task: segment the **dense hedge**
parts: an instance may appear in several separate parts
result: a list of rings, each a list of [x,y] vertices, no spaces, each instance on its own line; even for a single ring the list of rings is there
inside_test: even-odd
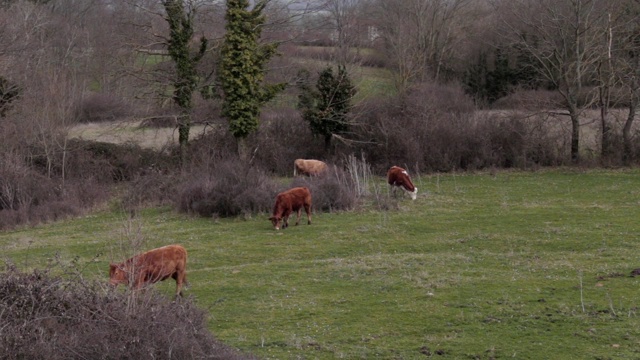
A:
[[[10,266],[0,275],[0,358],[9,360],[16,359],[180,359],[250,359],[254,357],[241,354],[217,341],[206,327],[206,313],[195,306],[190,299],[182,299],[176,302],[172,302],[150,289],[142,292],[124,292],[107,290],[97,283],[89,283],[79,278],[64,279],[50,275],[48,271],[36,270],[30,273],[21,272]]]

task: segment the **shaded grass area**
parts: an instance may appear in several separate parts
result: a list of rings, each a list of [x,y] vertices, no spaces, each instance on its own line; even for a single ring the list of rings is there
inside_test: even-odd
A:
[[[357,213],[314,213],[313,226],[302,225],[278,232],[272,230],[266,214],[243,220],[189,218],[164,208],[146,210],[132,220],[115,211],[40,227],[0,234],[0,247],[5,257],[22,267],[41,267],[57,255],[62,259],[78,258],[88,276],[107,277],[107,263],[129,256],[134,247],[144,249],[181,242],[189,251],[189,294],[210,313],[210,328],[219,340],[267,359],[398,358],[555,358],[632,359],[640,357],[640,320],[637,314],[639,281],[628,274],[639,265],[640,176],[639,170],[601,171],[558,170],[542,172],[421,176],[414,179],[421,192],[417,201],[401,198],[398,211],[376,211],[376,201]],[[175,284],[168,281],[157,286],[170,297]]]

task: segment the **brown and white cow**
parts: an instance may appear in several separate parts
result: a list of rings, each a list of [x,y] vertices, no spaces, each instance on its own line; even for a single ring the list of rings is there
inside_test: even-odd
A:
[[[328,166],[325,162],[319,160],[307,159],[296,159],[294,162],[294,176],[300,175],[313,176],[317,176],[323,173],[327,170]]]
[[[292,212],[297,211],[297,216],[296,225],[298,225],[300,220],[302,208],[305,209],[307,216],[309,226],[311,223],[311,213],[312,201],[311,194],[308,188],[304,187],[298,187],[282,192],[277,195],[272,215],[269,219],[272,223],[275,229],[279,230],[281,221],[283,220],[282,228],[284,229],[288,227],[288,218]]]
[[[416,199],[418,190],[413,184],[407,171],[400,167],[396,166],[392,166],[388,171],[387,176],[387,180],[392,189],[395,186],[400,187],[404,190],[410,194],[412,200]]]
[[[116,286],[119,284],[127,284],[133,289],[138,289],[147,284],[152,284],[166,279],[170,277],[176,281],[176,296],[182,296],[182,288],[186,281],[186,274],[187,252],[184,247],[177,245],[170,245],[147,251],[144,253],[136,255],[121,263],[115,264],[111,262],[109,274],[111,285]]]

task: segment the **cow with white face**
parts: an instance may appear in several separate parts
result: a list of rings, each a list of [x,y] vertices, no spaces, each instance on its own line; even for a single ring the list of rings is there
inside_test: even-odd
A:
[[[408,192],[412,200],[416,200],[417,194],[418,189],[413,184],[407,171],[400,167],[396,166],[392,166],[388,171],[387,175],[387,179],[389,184],[391,188],[398,187],[402,188],[404,191]]]

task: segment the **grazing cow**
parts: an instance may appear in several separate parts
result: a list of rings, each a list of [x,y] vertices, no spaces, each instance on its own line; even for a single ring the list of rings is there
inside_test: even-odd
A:
[[[181,245],[168,245],[139,254],[121,263],[116,264],[110,263],[110,284],[116,286],[119,284],[127,284],[134,289],[138,289],[147,284],[152,284],[166,279],[170,277],[176,281],[176,297],[182,296],[182,287],[186,280],[186,273],[187,251]]]
[[[296,159],[294,162],[294,176],[300,175],[313,176],[317,176],[321,174],[327,170],[327,165],[325,162],[318,160]]]
[[[410,194],[412,200],[416,200],[418,189],[414,185],[411,180],[407,171],[400,167],[396,166],[392,166],[388,171],[387,175],[387,179],[390,186],[392,188],[395,186],[400,187],[406,191]]]
[[[298,225],[300,220],[302,208],[304,207],[308,218],[308,224],[311,225],[311,213],[312,201],[311,194],[308,188],[304,187],[297,187],[280,193],[277,195],[272,217],[269,218],[277,231],[280,227],[280,221],[284,219],[282,228],[284,229],[288,227],[288,218],[293,211],[297,211],[297,216],[296,225]]]

